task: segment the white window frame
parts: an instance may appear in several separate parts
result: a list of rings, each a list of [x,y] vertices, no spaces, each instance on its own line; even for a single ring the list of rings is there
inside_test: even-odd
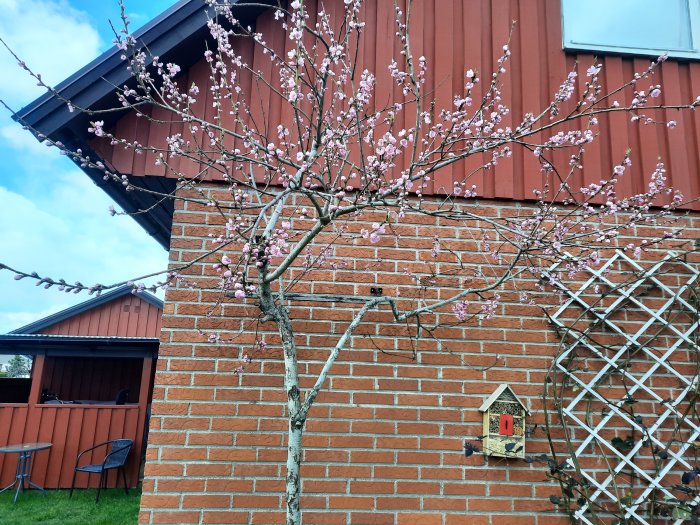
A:
[[[567,51],[587,51],[657,57],[663,55],[673,58],[700,59],[700,0],[685,0],[689,14],[690,34],[692,49],[667,49],[641,48],[616,45],[608,45],[573,41],[567,34],[566,18],[567,14],[567,5],[586,0],[561,0],[561,16],[563,43],[563,49]]]

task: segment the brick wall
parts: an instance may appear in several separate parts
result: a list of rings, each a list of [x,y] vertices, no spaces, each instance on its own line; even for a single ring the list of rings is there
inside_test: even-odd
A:
[[[522,280],[500,292],[503,301],[493,319],[451,326],[415,339],[416,327],[395,324],[385,307],[369,314],[335,364],[330,379],[310,413],[304,436],[305,453],[302,467],[304,524],[486,524],[551,525],[568,522],[549,501],[549,495],[560,494],[559,485],[547,479],[547,471],[540,463],[463,455],[463,440],[482,436],[482,419],[477,407],[502,383],[507,382],[531,409],[526,450],[533,455],[548,453],[541,399],[546,371],[558,347],[559,337],[549,326],[539,307],[558,304],[560,298],[551,292],[539,293],[533,281]],[[141,523],[283,523],[286,419],[279,341],[270,324],[258,324],[256,306],[223,299],[210,263],[189,269],[192,288],[185,284],[167,291],[142,500]],[[416,285],[404,271],[427,274],[434,268],[441,274],[459,267],[445,247],[460,253],[464,262],[490,271],[492,262],[480,251],[484,224],[465,225],[413,215],[399,227],[400,240],[386,238],[377,246],[360,239],[339,242],[331,265],[301,278],[294,291],[367,295],[371,286],[382,286],[385,295],[415,296],[446,297],[448,281],[428,282],[426,289]],[[298,338],[303,387],[310,387],[328,351],[357,309],[357,304],[305,304],[291,309]],[[211,209],[179,203],[176,210],[170,263],[192,260],[210,247],[209,236],[219,234],[220,219]],[[507,202],[482,202],[479,211],[489,215],[527,213],[527,207]],[[700,237],[700,216],[684,218],[690,237]],[[242,376],[233,373],[247,352],[253,359]],[[520,290],[533,292],[538,306],[521,303]],[[440,237],[443,249],[435,259],[429,254],[435,237]],[[206,335],[220,331],[224,344],[209,344]],[[254,343],[262,337],[270,347],[263,352],[254,350]],[[358,232],[366,223],[348,222],[347,230]],[[658,233],[652,226],[635,232],[639,236]],[[295,218],[294,228],[304,228],[304,219]],[[554,427],[552,437],[561,438],[561,428]],[[656,258],[661,254],[650,251],[645,257]],[[370,223],[378,217],[367,216],[362,219]]]

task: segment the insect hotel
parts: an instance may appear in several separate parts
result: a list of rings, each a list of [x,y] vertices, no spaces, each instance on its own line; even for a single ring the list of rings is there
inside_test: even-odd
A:
[[[522,402],[507,384],[502,384],[484,401],[479,409],[483,414],[483,451],[485,455],[510,458],[524,458],[525,450],[525,419],[529,412]]]

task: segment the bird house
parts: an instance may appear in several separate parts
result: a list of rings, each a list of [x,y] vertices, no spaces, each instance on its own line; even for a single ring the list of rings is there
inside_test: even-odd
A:
[[[525,450],[525,419],[529,413],[527,409],[510,387],[506,384],[501,384],[492,395],[485,400],[479,409],[483,414],[483,451],[485,455],[510,458],[524,458]]]

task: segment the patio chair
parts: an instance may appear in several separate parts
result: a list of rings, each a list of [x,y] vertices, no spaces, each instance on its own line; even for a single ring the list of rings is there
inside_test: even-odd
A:
[[[100,480],[97,491],[96,499],[96,503],[99,503],[100,492],[102,488],[106,489],[108,470],[117,469],[121,471],[125,492],[128,496],[128,489],[124,466],[129,453],[133,445],[132,439],[116,439],[96,445],[81,452],[77,457],[69,497],[72,497],[76,476],[78,472],[85,472],[89,475],[95,473],[100,473]],[[107,454],[101,463],[91,464],[80,466],[80,460],[83,455],[101,447],[106,447]]]
[[[127,388],[124,389],[121,389],[117,394],[115,402],[116,405],[125,405],[128,400],[129,395],[131,391]]]

